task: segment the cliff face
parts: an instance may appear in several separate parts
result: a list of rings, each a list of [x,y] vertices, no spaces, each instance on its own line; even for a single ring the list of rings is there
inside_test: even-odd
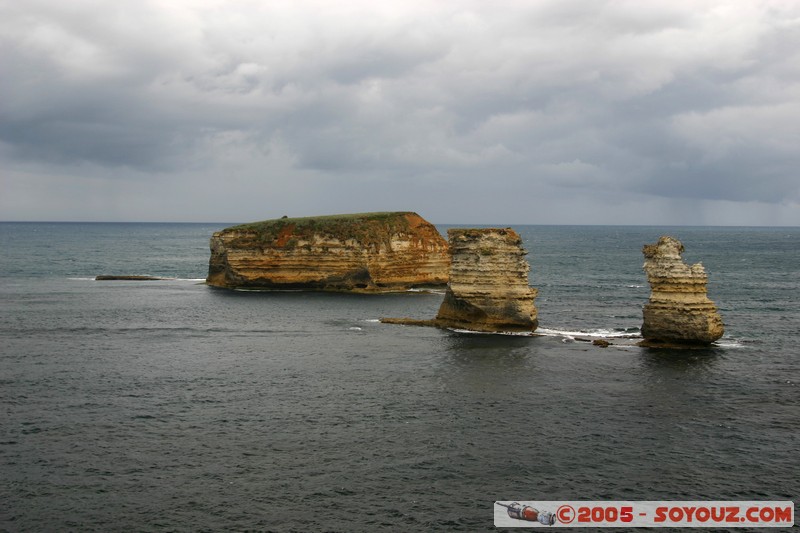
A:
[[[417,286],[442,285],[447,282],[449,265],[448,246],[435,227],[414,212],[372,213],[301,218],[284,218],[236,226],[214,233],[210,243],[211,253],[207,283],[212,286],[228,288],[375,291],[403,290]]]
[[[707,344],[719,339],[724,333],[723,323],[715,305],[707,296],[707,276],[702,264],[698,263],[689,267],[681,260],[681,254],[684,250],[682,243],[674,238],[663,235],[655,245],[644,245],[643,252],[646,261],[643,266],[651,286],[651,296],[643,311],[642,337],[647,341],[685,343],[694,344]]]
[[[435,321],[440,326],[462,328],[479,331],[534,331],[538,325],[537,312],[533,302],[538,290],[528,286],[528,274],[530,267],[525,258],[527,252],[523,249],[521,238],[513,229],[452,229],[448,231],[451,258],[450,277],[446,294]]]

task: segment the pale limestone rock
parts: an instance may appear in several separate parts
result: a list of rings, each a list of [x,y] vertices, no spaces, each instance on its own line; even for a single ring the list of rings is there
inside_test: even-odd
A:
[[[715,305],[707,296],[707,275],[701,263],[688,266],[680,259],[684,248],[680,241],[672,237],[662,236],[656,245],[644,245],[643,252],[646,261],[643,266],[651,286],[651,293],[649,301],[644,307],[642,333],[645,341],[668,343],[707,344],[719,339],[724,333],[723,323]]]
[[[534,331],[538,325],[537,312],[533,302],[538,291],[528,285],[528,274],[530,267],[525,257],[527,253],[518,234],[512,229],[489,228],[485,229],[450,229],[448,233],[451,259],[450,278],[445,297],[435,320],[438,326],[460,328],[479,331]]]
[[[299,218],[282,218],[228,228],[213,235],[210,244],[211,252],[207,284],[224,288],[327,290],[367,292],[400,291],[421,286],[443,286],[448,280],[449,259],[447,243],[434,226],[415,213],[398,212],[394,213],[372,213]]]

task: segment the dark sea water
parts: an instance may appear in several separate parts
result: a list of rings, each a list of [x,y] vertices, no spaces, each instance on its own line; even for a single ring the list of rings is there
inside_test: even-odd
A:
[[[492,531],[494,500],[797,500],[800,480],[800,228],[517,227],[530,251],[531,284],[539,289],[540,337],[482,335],[380,324],[380,316],[434,317],[442,294],[355,295],[293,292],[229,292],[205,287],[209,236],[223,224],[80,224],[2,223],[0,237],[0,531],[208,531],[233,530],[318,531]],[[721,309],[727,332],[716,347],[688,352],[613,346],[603,349],[574,338],[637,334],[648,293],[640,247],[666,233],[683,240],[687,262],[703,261],[710,276],[709,295]],[[147,282],[94,282],[97,274],[151,274],[175,279]]]

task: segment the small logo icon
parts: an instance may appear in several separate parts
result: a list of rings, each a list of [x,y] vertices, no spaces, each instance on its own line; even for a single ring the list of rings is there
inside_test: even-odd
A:
[[[533,507],[514,502],[508,505],[498,502],[494,502],[498,505],[506,508],[508,516],[514,519],[532,522],[538,522],[544,525],[553,525],[556,521],[556,515],[547,511],[540,511]]]
[[[573,507],[569,505],[562,505],[557,509],[556,514],[557,518],[560,522],[564,524],[568,524],[572,522],[575,518],[576,513]]]

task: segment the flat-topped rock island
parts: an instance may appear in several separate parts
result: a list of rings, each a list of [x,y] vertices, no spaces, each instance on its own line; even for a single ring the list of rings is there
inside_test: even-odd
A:
[[[366,292],[387,292],[408,290],[414,288],[444,286],[448,280],[449,256],[447,243],[432,224],[414,212],[379,212],[295,218],[281,218],[234,226],[212,234],[210,245],[211,252],[207,284],[214,287],[233,289],[276,290],[316,290]]]

